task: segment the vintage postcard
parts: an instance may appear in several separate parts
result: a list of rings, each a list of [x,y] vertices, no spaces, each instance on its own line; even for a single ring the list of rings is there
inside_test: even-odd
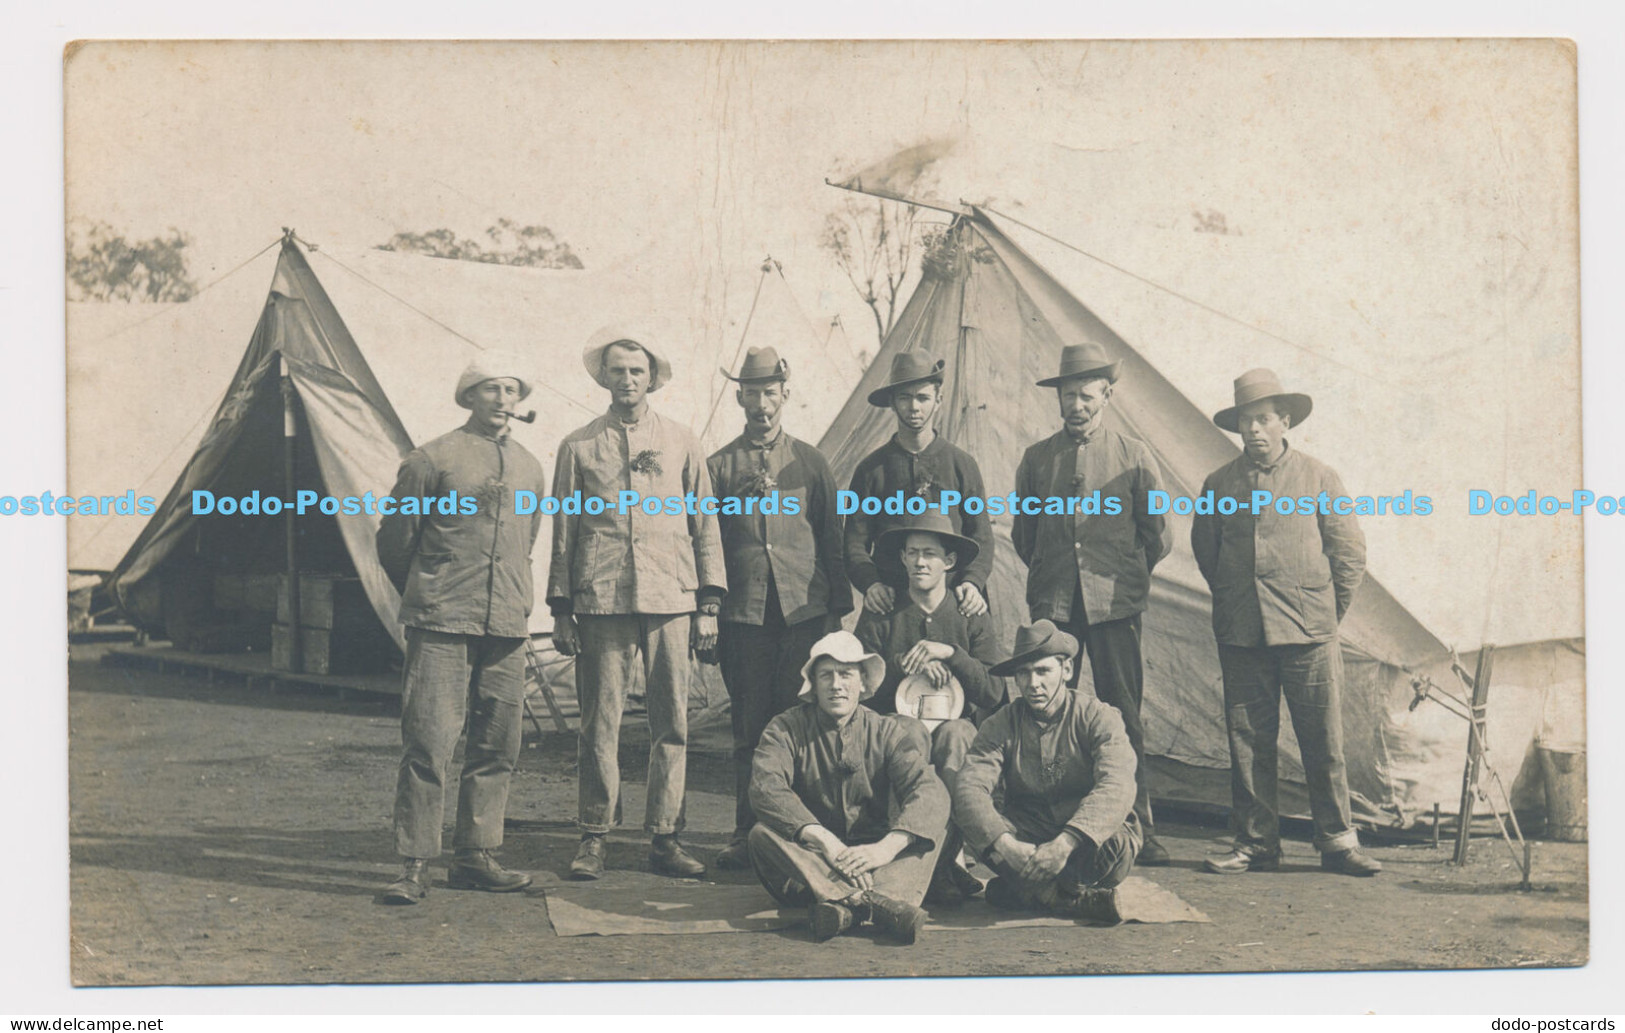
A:
[[[0,500],[69,516],[71,975],[78,986],[515,982],[1466,969],[1584,966],[1590,955],[1582,519],[1625,504],[1581,479],[1576,48],[1552,39],[1282,40],[990,42],[82,42],[65,53],[68,494]]]

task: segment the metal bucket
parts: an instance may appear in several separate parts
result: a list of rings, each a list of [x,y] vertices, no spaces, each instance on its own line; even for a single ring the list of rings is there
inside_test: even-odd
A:
[[[1546,798],[1547,826],[1546,839],[1583,843],[1587,838],[1586,747],[1582,744],[1547,744],[1536,742],[1536,751]]]

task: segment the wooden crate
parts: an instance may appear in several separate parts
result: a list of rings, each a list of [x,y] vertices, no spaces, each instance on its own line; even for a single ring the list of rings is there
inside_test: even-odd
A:
[[[378,673],[387,670],[396,651],[392,640],[375,621],[375,628],[370,630],[331,629],[304,627],[299,628],[302,664],[297,673],[320,674],[347,674]],[[292,628],[280,622],[272,626],[271,645],[271,665],[273,670],[294,671],[292,652]]]
[[[358,578],[343,578],[320,574],[300,574],[300,607],[299,622],[303,627],[333,630],[363,630],[378,622]],[[282,624],[291,624],[291,610],[286,575],[278,577],[276,621]]]

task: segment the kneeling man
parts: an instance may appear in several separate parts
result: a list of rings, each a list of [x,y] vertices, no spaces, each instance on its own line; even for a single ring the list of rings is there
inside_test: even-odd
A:
[[[807,907],[814,937],[821,942],[864,922],[904,943],[914,943],[927,916],[920,907],[942,846],[949,810],[948,793],[931,768],[929,736],[918,721],[879,714],[858,704],[880,686],[886,665],[878,655],[866,653],[854,635],[838,630],[815,643],[803,672],[802,700],[808,701],[770,720],[755,752],[749,798],[759,821],[748,837],[749,856],[760,881],[786,907]]]
[[[1046,619],[1018,630],[1012,658],[992,668],[992,675],[1012,677],[1023,698],[1006,705],[983,723],[955,783],[953,816],[965,839],[998,873],[986,889],[989,903],[1009,909],[1039,909],[1108,924],[1120,921],[1114,889],[1130,872],[1143,837],[1134,809],[1136,757],[1118,710],[1089,694],[1068,690],[1079,642]],[[1002,802],[994,797],[1002,784]]]

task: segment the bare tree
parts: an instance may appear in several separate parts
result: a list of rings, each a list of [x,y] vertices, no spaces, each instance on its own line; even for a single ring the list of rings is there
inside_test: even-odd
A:
[[[819,245],[831,253],[859,295],[872,311],[879,340],[883,341],[894,325],[900,291],[909,272],[915,241],[914,226],[918,210],[916,206],[876,199],[867,203],[844,197],[840,210],[828,214]]]
[[[167,236],[158,236],[145,240],[130,240],[106,223],[80,221],[69,225],[66,268],[70,301],[98,301],[185,302],[197,292],[196,283],[188,276],[185,250],[193,241],[191,236],[171,227]]]

